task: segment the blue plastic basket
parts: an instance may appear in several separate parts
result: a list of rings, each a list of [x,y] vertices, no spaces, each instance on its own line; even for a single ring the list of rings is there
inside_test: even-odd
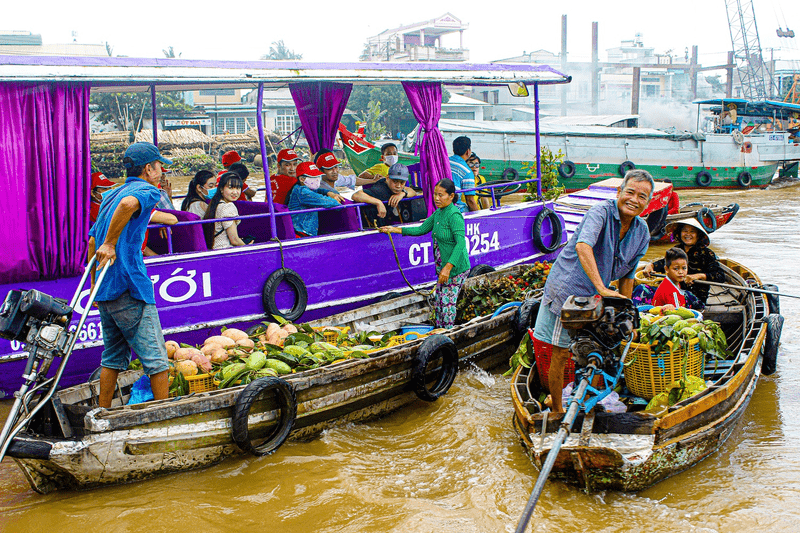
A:
[[[419,335],[425,334],[433,330],[435,326],[425,325],[407,325],[401,327],[401,334],[405,335],[409,333],[415,333]],[[417,336],[409,335],[405,338],[408,340],[413,340],[417,338]]]

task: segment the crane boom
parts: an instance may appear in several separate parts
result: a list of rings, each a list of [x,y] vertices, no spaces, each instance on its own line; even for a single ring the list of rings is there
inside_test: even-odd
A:
[[[753,0],[725,0],[726,9],[733,51],[742,90],[742,97],[752,101],[766,100],[768,93],[768,83],[771,84],[771,76],[768,68],[763,58],[756,21]]]

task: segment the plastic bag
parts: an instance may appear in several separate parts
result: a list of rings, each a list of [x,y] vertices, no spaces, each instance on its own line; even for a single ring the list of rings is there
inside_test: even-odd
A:
[[[149,376],[143,375],[132,385],[131,394],[128,403],[130,405],[142,403],[154,400],[154,396],[152,390]]]
[[[618,413],[627,412],[627,406],[621,401],[618,393],[614,391],[610,391],[612,392],[598,403],[604,408],[606,412]],[[573,383],[569,383],[562,391],[562,403],[565,410],[567,409],[571,400],[571,395],[573,388]]]

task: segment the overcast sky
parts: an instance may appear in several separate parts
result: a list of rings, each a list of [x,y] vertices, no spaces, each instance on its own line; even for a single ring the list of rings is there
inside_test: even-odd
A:
[[[525,0],[490,2],[444,2],[436,0],[393,2],[276,1],[198,2],[192,3],[146,0],[122,2],[94,1],[37,0],[4,2],[0,30],[23,30],[41,34],[45,43],[71,42],[73,30],[79,43],[111,43],[115,54],[136,57],[163,57],[162,49],[172,46],[187,59],[253,60],[268,52],[272,42],[280,40],[310,61],[357,61],[367,38],[389,28],[435,18],[449,11],[470,26],[463,37],[472,62],[486,62],[540,49],[559,52],[561,15],[568,15],[568,50],[571,61],[591,60],[591,22],[598,21],[600,60],[606,59],[605,51],[640,32],[645,45],[662,54],[669,50],[682,57],[685,49],[698,44],[702,65],[722,64],[731,45],[724,0],[675,0],[668,2],[643,2],[595,0],[548,2]],[[800,3],[786,0],[754,0],[762,48],[775,48],[774,57],[800,62]],[[799,34],[796,39],[777,38],[776,28],[791,28]],[[443,39],[443,47],[457,47],[458,35]]]

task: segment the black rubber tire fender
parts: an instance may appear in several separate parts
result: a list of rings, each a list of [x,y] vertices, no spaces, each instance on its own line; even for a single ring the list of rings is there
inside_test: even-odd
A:
[[[269,455],[279,448],[288,437],[293,427],[297,413],[297,403],[295,391],[291,385],[283,379],[275,377],[263,377],[249,383],[236,399],[232,421],[232,438],[239,448],[254,455],[259,456]],[[262,392],[274,390],[278,399],[281,410],[280,420],[277,427],[264,443],[254,446],[250,439],[248,419],[251,407]]]
[[[730,211],[730,217],[728,218],[726,223],[731,221],[736,215],[740,209],[740,207],[738,203],[731,203],[733,204],[729,204],[725,209],[724,207],[723,213]]]
[[[619,165],[618,171],[621,176],[624,177],[627,172],[636,168],[636,165],[632,162],[628,160],[625,161]]]
[[[415,393],[419,399],[429,402],[433,402],[446,393],[454,381],[458,368],[458,351],[452,339],[443,335],[436,334],[425,338],[419,347],[412,367],[411,384]],[[428,373],[429,363],[441,357],[442,361],[441,370],[438,378],[431,389],[426,386],[431,377]]]
[[[283,268],[275,271],[267,278],[262,291],[262,304],[269,320],[273,320],[272,315],[278,315],[289,321],[294,321],[301,317],[306,309],[308,301],[308,294],[306,286],[302,279],[297,272],[287,268]],[[285,314],[277,307],[276,300],[276,294],[279,286],[282,281],[287,282],[295,291],[297,298],[293,307]]]
[[[717,230],[717,224],[716,217],[710,207],[703,207],[696,212],[696,218],[702,227],[710,234]],[[711,221],[711,225],[706,224],[705,219],[707,216]]]
[[[712,181],[712,177],[710,173],[705,170],[701,170],[703,171],[698,172],[696,176],[696,181],[697,185],[702,187],[706,187],[710,185]]]
[[[737,179],[737,183],[740,187],[745,188],[749,187],[752,182],[752,176],[750,172],[746,171],[743,171],[738,174]]]
[[[524,301],[517,309],[514,320],[514,344],[516,348],[520,343],[529,328],[533,328],[539,311],[540,303],[540,299],[529,298]]]
[[[381,302],[393,299],[398,297],[401,296],[401,293],[395,292],[390,292],[386,294],[385,294],[378,299],[378,302]]]
[[[478,264],[471,268],[469,272],[467,277],[470,278],[481,275],[496,271],[495,268],[489,265],[485,264]]]
[[[563,229],[559,220],[556,212],[548,208],[543,208],[536,216],[533,223],[532,236],[535,246],[541,251],[547,253],[551,253],[557,250],[561,245]],[[550,245],[545,245],[542,238],[542,227],[545,219],[549,219],[554,232],[552,241]]]
[[[518,179],[519,173],[516,169],[512,167],[507,167],[503,172],[501,176],[501,180],[517,181]]]
[[[646,222],[648,226],[651,239],[659,240],[664,235],[668,213],[668,206],[661,207],[662,208],[652,212],[647,216]]]
[[[767,326],[767,334],[762,349],[762,364],[761,373],[764,375],[771,375],[776,371],[777,365],[778,348],[780,343],[780,339],[782,328],[784,321],[784,317],[778,314],[771,314],[766,317],[765,321]]]
[[[769,314],[780,314],[780,299],[779,295],[775,294],[765,294],[769,307]],[[764,284],[761,288],[768,291],[779,292],[779,286],[772,284]]]
[[[571,178],[575,175],[576,171],[576,165],[571,161],[567,160],[558,165],[558,173],[562,178],[567,179]]]

